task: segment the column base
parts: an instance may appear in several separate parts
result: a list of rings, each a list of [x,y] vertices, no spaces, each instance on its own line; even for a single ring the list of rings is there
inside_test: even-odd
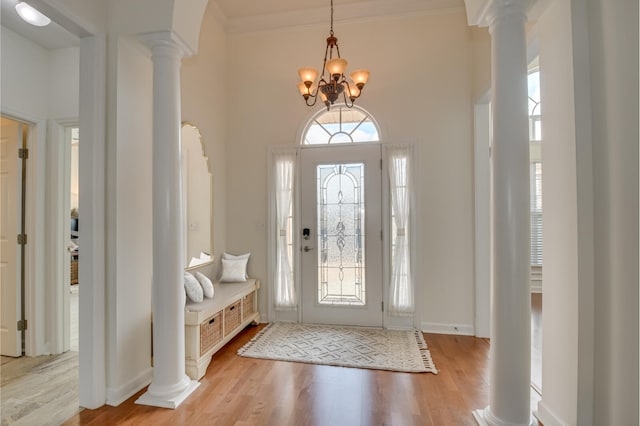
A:
[[[160,396],[151,394],[148,390],[134,402],[137,404],[164,408],[175,409],[200,385],[200,382],[193,380],[189,380],[187,387],[183,390],[173,395],[164,395]]]
[[[474,418],[479,426],[538,426],[538,421],[532,416],[530,416],[529,423],[511,423],[505,422],[495,417],[491,411],[489,406],[483,409],[475,410],[472,413]]]

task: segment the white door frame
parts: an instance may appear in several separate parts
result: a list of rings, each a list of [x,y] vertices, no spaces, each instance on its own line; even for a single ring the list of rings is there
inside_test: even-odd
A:
[[[390,211],[388,165],[386,151],[384,147],[388,144],[377,142],[369,142],[383,147],[382,158],[383,162],[382,175],[382,224],[383,232],[382,299],[388,306],[388,300],[390,269]],[[275,226],[268,225],[267,229],[268,251],[268,281],[264,288],[267,294],[268,303],[266,320],[270,322],[276,321],[302,322],[301,309],[296,309],[288,311],[275,311],[272,287],[274,278],[275,252],[276,231]],[[268,207],[268,224],[274,224],[276,219],[274,202],[275,198],[273,187],[273,154],[283,150],[289,151],[294,149],[298,152],[297,160],[294,196],[294,220],[293,229],[296,230],[300,228],[298,221],[300,209],[300,186],[299,182],[300,170],[300,151],[305,148],[299,146],[282,145],[268,147],[268,179],[267,190],[269,202]],[[393,329],[404,329],[419,328],[420,320],[419,304],[416,304],[416,311],[412,317],[390,317],[385,309],[383,316],[383,327]],[[294,274],[297,295],[301,295],[300,238],[299,232],[295,231],[293,236],[294,252],[293,256]],[[414,230],[414,234],[419,234],[418,230],[419,224],[416,219],[419,215],[418,206],[412,195],[412,204],[411,225]],[[415,240],[411,239],[412,267],[415,277]],[[420,300],[422,293],[421,287],[416,285],[414,289],[414,296],[416,301]],[[412,144],[415,150],[414,154],[418,159],[419,146]],[[414,173],[418,169],[414,167]]]
[[[490,337],[490,265],[491,255],[490,232],[490,156],[491,134],[491,106],[488,93],[474,104],[474,240],[475,308],[475,337]]]
[[[70,257],[67,248],[70,241],[69,212],[70,198],[70,157],[71,153],[70,128],[79,126],[79,118],[74,118],[63,120],[53,120],[49,122],[49,161],[52,166],[49,174],[50,194],[62,194],[62,196],[53,196],[51,200],[51,213],[47,219],[47,227],[49,234],[49,266],[50,276],[55,277],[49,301],[51,305],[51,316],[49,320],[52,329],[51,352],[55,354],[63,352],[70,349],[70,296],[68,291]]]

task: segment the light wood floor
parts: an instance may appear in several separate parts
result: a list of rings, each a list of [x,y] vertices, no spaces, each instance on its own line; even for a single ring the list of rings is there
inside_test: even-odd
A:
[[[84,410],[69,420],[65,425],[143,424],[156,425],[367,425],[475,425],[471,412],[488,405],[488,340],[471,337],[424,334],[434,361],[441,373],[437,375],[427,373],[413,374],[315,365],[243,358],[235,354],[262,326],[248,328],[216,354],[199,388],[177,410],[171,410],[135,405],[135,401],[142,391],[116,408],[106,406],[96,410]]]
[[[48,356],[14,358],[2,357],[1,374],[2,379],[0,391],[1,403],[0,416],[2,425],[57,425],[80,411],[78,396],[78,352],[70,351],[63,354]]]
[[[70,298],[70,351],[63,354],[33,357],[24,357],[14,358],[2,356],[0,368],[0,425],[58,425],[80,411],[78,393],[78,323],[79,285],[69,286]]]

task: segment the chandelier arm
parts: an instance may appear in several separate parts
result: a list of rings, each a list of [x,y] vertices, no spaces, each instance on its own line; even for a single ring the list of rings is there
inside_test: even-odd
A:
[[[322,71],[320,75],[322,79],[323,77],[324,79],[324,75],[326,68],[327,57],[330,56],[330,46],[328,42],[327,44],[324,57]]]
[[[305,99],[305,101],[306,105],[310,107],[315,105],[317,100],[317,95],[311,95]],[[311,103],[309,103],[309,99],[312,98],[313,100],[313,102]]]
[[[354,102],[352,100],[350,105],[349,103],[350,97],[349,98],[346,94],[347,91],[346,90],[342,92],[344,100],[345,105],[349,108],[351,108],[354,106]]]

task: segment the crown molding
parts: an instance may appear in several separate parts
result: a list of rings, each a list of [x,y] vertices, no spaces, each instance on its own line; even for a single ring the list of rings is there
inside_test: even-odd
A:
[[[334,22],[372,20],[389,17],[417,14],[424,15],[460,12],[464,10],[464,0],[372,0],[364,2],[352,3],[335,7]],[[255,15],[236,18],[221,17],[220,22],[224,22],[226,32],[232,34],[266,31],[328,23],[329,12],[326,7],[308,9],[270,14]],[[219,7],[217,7],[218,12],[222,13]]]

